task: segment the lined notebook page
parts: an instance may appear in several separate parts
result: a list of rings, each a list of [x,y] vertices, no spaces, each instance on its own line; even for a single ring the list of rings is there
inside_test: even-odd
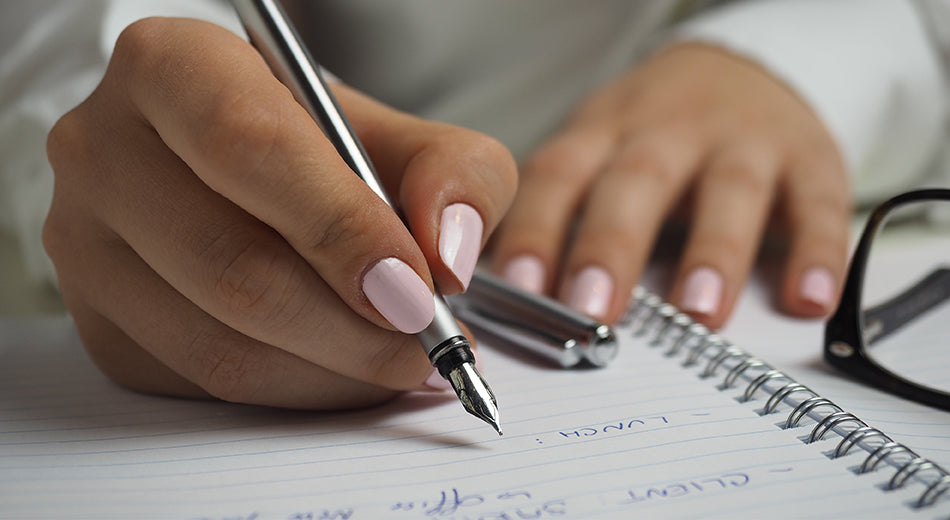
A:
[[[483,348],[487,376],[498,395],[505,435],[499,438],[489,427],[466,415],[453,396],[413,394],[373,410],[328,414],[291,412],[213,402],[194,402],[137,395],[112,386],[86,360],[66,320],[3,325],[0,349],[0,510],[3,518],[138,519],[213,519],[217,520],[431,518],[475,519],[664,517],[669,518],[829,517],[846,518],[929,518],[947,507],[916,514],[906,507],[918,494],[910,490],[885,493],[878,489],[891,472],[856,476],[852,470],[864,457],[856,452],[835,461],[825,456],[836,440],[806,445],[799,438],[809,426],[783,431],[774,425],[784,417],[756,415],[761,402],[737,403],[735,391],[717,392],[714,381],[701,378],[622,332],[621,354],[613,366],[603,370],[565,371],[548,368]]]

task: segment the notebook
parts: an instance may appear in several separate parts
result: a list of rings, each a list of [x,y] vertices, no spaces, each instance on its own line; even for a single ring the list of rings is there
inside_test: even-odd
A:
[[[621,344],[618,359],[602,370],[562,370],[513,351],[481,347],[486,373],[498,397],[505,434],[501,437],[462,410],[453,395],[409,394],[378,408],[340,413],[303,413],[214,402],[185,401],[130,393],[111,384],[86,360],[69,319],[0,322],[0,515],[5,519],[148,519],[213,520],[650,518],[946,518],[950,513],[950,479],[944,469],[950,450],[950,414],[908,404],[825,374],[808,360],[818,360],[817,342],[793,367],[901,432],[900,437],[819,395],[787,374],[697,325],[649,292],[639,291],[617,333]]]

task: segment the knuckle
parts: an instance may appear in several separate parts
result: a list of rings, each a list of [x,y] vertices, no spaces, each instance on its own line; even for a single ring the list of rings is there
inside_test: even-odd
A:
[[[592,251],[597,251],[608,250],[620,252],[626,255],[648,251],[653,238],[645,233],[640,232],[635,228],[624,222],[609,222],[603,225],[601,229],[596,230],[598,237],[598,243],[591,245],[597,249],[589,249]]]
[[[704,258],[712,260],[715,265],[729,265],[745,262],[756,242],[740,232],[735,230],[720,230],[714,234],[695,237],[690,245],[691,255],[697,258]]]
[[[809,233],[796,237],[794,244],[801,244],[814,255],[831,253],[838,257],[843,258],[847,258],[848,240],[848,234],[825,228],[818,228]]]
[[[243,322],[279,324],[281,316],[285,316],[292,297],[294,269],[293,261],[287,259],[284,248],[278,246],[273,240],[252,236],[243,236],[243,231],[231,231],[223,234],[202,254],[213,275],[213,293],[217,301],[222,302],[229,317]]]
[[[659,189],[658,193],[667,193],[676,185],[678,174],[668,157],[657,148],[650,146],[636,146],[631,149],[620,153],[613,159],[610,169],[623,175],[636,177],[639,182],[643,182]]]
[[[201,121],[200,126],[188,129],[188,138],[198,149],[221,151],[213,156],[218,170],[232,175],[252,175],[260,170],[262,165],[280,144],[280,132],[285,128],[286,108],[292,105],[289,90],[276,88],[276,81],[264,84],[244,79],[255,72],[251,65],[239,61],[234,67],[244,67],[217,84],[212,95],[200,96],[204,104],[189,108],[201,113],[193,119]],[[170,99],[187,98],[190,93],[184,91],[193,81],[193,69],[202,66],[203,55],[185,47],[182,41],[194,41],[193,26],[184,26],[175,20],[160,18],[147,18],[133,23],[123,31],[116,43],[113,60],[119,64],[114,69],[123,71],[128,92],[153,92]]]
[[[101,145],[98,124],[95,113],[84,102],[58,119],[47,135],[46,144],[47,158],[54,175],[54,182],[58,190],[62,190],[65,185],[91,187],[104,181],[108,174],[108,168],[101,167]]]
[[[119,63],[127,70],[132,72],[134,78],[162,78],[164,72],[169,72],[170,61],[165,43],[168,39],[171,32],[169,25],[171,21],[167,19],[156,17],[150,17],[135,21],[129,25],[119,34],[114,47],[112,58],[113,62]]]
[[[562,137],[543,145],[529,160],[525,167],[523,174],[527,177],[542,177],[545,182],[551,182],[561,184],[576,184],[582,172],[589,171],[595,166],[591,164],[592,155],[588,146],[586,140]]]
[[[809,211],[820,214],[822,219],[829,219],[830,222],[844,222],[850,214],[851,201],[849,196],[845,191],[829,190],[824,190],[814,194],[809,201]]]
[[[187,347],[189,366],[193,367],[195,379],[199,386],[212,396],[225,401],[247,403],[255,402],[255,396],[259,395],[268,367],[266,356],[262,356],[255,345],[239,344],[219,335],[206,332],[199,332],[192,337]]]
[[[67,167],[75,162],[75,154],[88,149],[87,134],[83,120],[78,110],[74,109],[64,115],[54,124],[47,137],[46,147],[48,159],[56,175],[71,170]]]
[[[323,257],[332,252],[340,253],[344,252],[353,253],[361,249],[360,244],[372,231],[372,222],[380,222],[387,217],[377,214],[374,210],[348,198],[345,198],[330,211],[324,212],[313,219],[310,226],[303,235],[307,246],[316,256]]]
[[[803,136],[798,134],[797,139],[789,139],[789,148],[787,152],[791,163],[797,167],[827,172],[837,171],[840,175],[844,175],[844,165],[841,151],[832,137],[825,131],[819,131]]]
[[[77,210],[70,204],[62,202],[63,194],[56,194],[53,198],[40,234],[41,243],[47,255],[55,266],[58,278],[62,281],[74,275],[74,270],[84,265],[83,258],[95,248],[113,246],[116,240],[106,231],[96,228],[96,223],[92,222],[84,210]]]
[[[709,250],[718,252],[717,256],[723,258],[744,261],[754,243],[749,237],[737,232],[724,232],[716,237],[715,241],[710,243],[706,246]]]
[[[51,260],[55,261],[62,257],[69,248],[66,245],[68,242],[67,226],[62,225],[62,220],[58,216],[58,210],[55,203],[51,208],[49,213],[43,225],[41,233],[41,238],[44,249]]]
[[[849,233],[849,212],[843,210],[838,204],[830,199],[822,200],[822,196],[816,196],[810,201],[808,209],[791,212],[790,221],[791,227],[801,239],[813,244],[836,249],[840,248],[842,244],[847,245]]]
[[[492,192],[496,192],[499,186],[503,186],[509,195],[513,195],[517,182],[518,174],[516,161],[506,146],[497,139],[481,132],[455,127],[440,125],[431,144],[417,153],[417,158],[432,156],[449,155],[453,157],[469,172],[474,174],[474,182],[481,182]]]
[[[507,171],[512,170],[515,166],[514,159],[509,150],[499,140],[486,134],[478,132],[470,132],[467,141],[467,145],[468,155],[475,160],[493,168],[500,166]]]
[[[851,213],[852,202],[849,190],[845,189],[830,189],[809,189],[792,198],[786,210],[787,217],[793,229],[808,230],[812,233],[827,233],[846,234]]]
[[[283,126],[283,103],[278,102],[272,96],[262,95],[256,86],[231,84],[224,87],[203,110],[203,128],[195,137],[197,146],[205,150],[220,150],[224,152],[216,155],[220,171],[249,176],[255,175],[276,151],[280,143],[280,133]]]
[[[513,197],[518,181],[518,173],[517,164],[513,156],[506,146],[496,139],[485,134],[478,133],[474,138],[474,141],[470,149],[480,167],[475,170],[481,174],[490,188],[496,188],[500,185],[506,189],[509,198]]]
[[[714,170],[709,173],[707,182],[719,184],[724,192],[741,193],[756,200],[764,199],[770,195],[773,189],[772,173],[775,169],[750,158],[733,157],[724,160],[717,165]]]

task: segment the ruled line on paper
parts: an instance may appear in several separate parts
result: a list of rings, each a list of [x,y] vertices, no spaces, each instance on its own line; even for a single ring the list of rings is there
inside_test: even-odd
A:
[[[767,514],[782,504],[796,505],[805,500],[832,509],[834,495],[842,493],[861,504],[857,511],[907,511],[901,503],[874,487],[881,475],[858,477],[824,456],[829,441],[806,446],[797,439],[802,430],[780,431],[773,417],[759,417],[754,410],[762,402],[736,403],[734,391],[716,392],[714,379],[700,379],[674,361],[642,350],[628,350],[629,354],[605,372],[570,373],[526,367],[500,356],[484,353],[506,419],[506,437],[493,437],[448,399],[434,406],[415,406],[412,396],[372,410],[334,414],[285,413],[221,403],[197,403],[141,396],[104,384],[56,409],[56,392],[28,403],[52,408],[20,409],[13,421],[0,423],[0,502],[43,517],[127,518],[281,520],[339,512],[347,518],[417,518],[421,516],[516,514],[518,510],[563,518],[600,518],[635,512],[649,516],[694,517],[700,513],[742,511],[745,504]],[[637,348],[636,340],[624,339],[624,349]],[[0,394],[0,407],[17,405]],[[17,357],[20,366],[29,365],[29,354]],[[95,400],[112,403],[96,412]]]

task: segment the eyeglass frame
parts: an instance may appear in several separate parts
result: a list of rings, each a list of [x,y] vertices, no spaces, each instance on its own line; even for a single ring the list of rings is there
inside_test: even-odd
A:
[[[868,260],[874,238],[890,214],[896,209],[911,203],[931,201],[950,201],[950,189],[931,188],[906,192],[891,198],[874,208],[869,216],[853,254],[837,311],[826,321],[824,343],[824,358],[832,366],[870,386],[926,405],[950,411],[950,393],[916,383],[890,371],[876,362],[868,353],[868,344],[896,330],[918,315],[950,298],[950,269],[938,269],[900,294],[884,303],[864,311],[860,308]],[[900,321],[885,319],[878,323],[883,325],[866,344],[866,314],[875,314],[885,318],[895,318],[894,313],[904,317],[905,312],[895,312],[895,308],[906,312],[908,305],[914,305],[909,319],[904,318]],[[934,298],[924,299],[930,303],[921,306],[917,297],[926,289],[933,287],[935,279],[944,281],[937,285],[943,290]]]

